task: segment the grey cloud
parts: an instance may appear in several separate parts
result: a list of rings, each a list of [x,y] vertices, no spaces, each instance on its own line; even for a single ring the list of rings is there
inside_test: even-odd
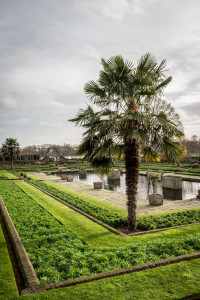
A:
[[[0,34],[0,60],[1,65],[0,84],[0,125],[2,129],[0,143],[8,136],[17,136],[22,144],[26,145],[42,143],[79,143],[82,131],[66,120],[75,116],[78,108],[84,107],[87,99],[83,91],[84,84],[90,80],[96,80],[101,67],[100,62],[101,57],[107,58],[119,54],[136,63],[140,56],[147,52],[154,54],[159,61],[164,58],[168,60],[169,74],[175,78],[166,91],[166,97],[177,109],[185,123],[186,131],[197,130],[197,123],[192,126],[192,113],[197,114],[196,110],[200,108],[192,104],[198,102],[200,70],[200,40],[199,36],[200,28],[200,4],[199,0],[193,0],[192,4],[186,0],[149,0],[145,1],[135,0],[105,0],[101,1],[83,0],[36,0],[32,1],[22,0],[0,0]]]
[[[200,117],[200,101],[198,102],[194,102],[187,105],[185,105],[179,108],[182,110],[191,118],[191,117],[195,118],[196,116],[199,117]],[[191,119],[191,123],[193,120],[194,119]]]

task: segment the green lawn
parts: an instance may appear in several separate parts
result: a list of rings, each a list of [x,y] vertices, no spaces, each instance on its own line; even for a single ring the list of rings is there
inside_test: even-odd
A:
[[[17,298],[18,293],[14,275],[8,252],[7,247],[2,230],[1,225],[0,226],[0,299],[9,299],[9,295],[12,295],[13,299]]]
[[[0,170],[0,179],[16,179],[18,178],[14,175],[5,170]]]
[[[62,300],[69,299],[73,300],[77,299],[90,300],[98,300],[102,299],[107,300],[128,300],[126,299],[141,300],[147,299],[149,300],[182,299],[194,295],[200,295],[200,258],[192,261],[179,263],[131,274],[96,281],[56,290],[47,291],[47,292],[25,297],[28,299],[47,299]]]

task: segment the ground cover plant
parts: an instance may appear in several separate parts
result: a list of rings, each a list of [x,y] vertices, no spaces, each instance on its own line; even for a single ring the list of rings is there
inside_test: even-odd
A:
[[[23,192],[21,189],[12,182],[2,181],[0,184],[0,193],[4,200],[10,214],[32,262],[38,276],[42,283],[54,282],[86,275],[122,268],[147,262],[194,252],[200,250],[200,234],[195,234],[171,240],[166,238],[159,240],[149,241],[145,243],[138,242],[126,245],[122,247],[113,247],[109,248],[95,249],[85,244],[64,226],[60,224],[57,220]]]
[[[39,187],[53,195],[61,199],[85,212],[109,225],[115,227],[127,226],[128,222],[127,217],[117,212],[112,211],[111,207],[108,209],[103,208],[99,205],[93,204],[91,202],[87,202],[86,197],[84,200],[71,194],[58,186],[56,187],[51,185],[51,186],[43,182],[38,182],[32,181],[30,182]],[[195,223],[200,222],[200,208],[190,209],[151,215],[138,215],[137,226],[138,230],[148,230],[164,228]]]
[[[6,245],[1,229],[0,230],[0,287],[0,298],[5,299],[38,299],[50,299],[57,300],[74,299],[124,299],[124,295],[126,295],[126,299],[136,300],[149,299],[181,299],[200,294],[199,279],[200,259],[196,259],[191,261],[186,261],[166,266],[125,275],[95,281],[79,285],[57,289],[50,290],[46,292],[25,296],[19,296]]]

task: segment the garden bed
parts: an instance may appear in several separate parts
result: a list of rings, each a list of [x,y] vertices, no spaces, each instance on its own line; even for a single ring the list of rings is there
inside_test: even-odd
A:
[[[175,240],[164,239],[145,243],[137,243],[115,248],[107,249],[108,248],[96,250],[85,244],[64,226],[63,226],[33,200],[24,193],[24,192],[12,182],[0,183],[2,196],[11,215],[14,223],[36,271],[37,275],[42,283],[58,282],[63,280],[119,269],[158,260],[195,252],[200,250],[200,234],[195,234],[188,237],[179,238]]]

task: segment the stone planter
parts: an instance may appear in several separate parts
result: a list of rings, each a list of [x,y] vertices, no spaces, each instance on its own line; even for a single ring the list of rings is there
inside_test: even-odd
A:
[[[67,175],[66,174],[62,174],[60,175],[61,179],[62,180],[67,180]]]
[[[182,177],[176,176],[162,176],[162,187],[164,188],[173,189],[177,190],[175,189],[182,189]]]
[[[20,176],[19,178],[20,180],[24,180],[26,178],[24,176]]]
[[[67,182],[73,182],[73,176],[72,175],[68,175],[67,178]]]
[[[94,189],[102,189],[103,183],[101,182],[93,182]]]
[[[79,168],[79,174],[86,174],[87,172],[86,167],[82,166]]]
[[[163,205],[163,195],[161,194],[151,194],[153,195],[149,195],[149,204],[155,206],[159,205]]]
[[[112,170],[112,172],[108,175],[108,179],[115,180],[119,180],[120,178],[120,171]]]

